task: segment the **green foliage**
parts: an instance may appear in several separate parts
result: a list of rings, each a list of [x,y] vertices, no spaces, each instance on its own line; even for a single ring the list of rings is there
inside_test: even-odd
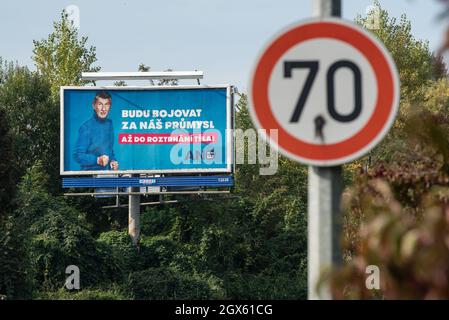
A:
[[[105,250],[109,250],[112,257],[112,261],[117,267],[118,274],[122,276],[128,272],[142,269],[142,259],[132,242],[130,237],[126,231],[108,231],[110,232],[101,233],[98,238],[97,242],[105,248]]]
[[[66,277],[65,268],[70,265],[75,265],[79,267],[82,274],[82,286],[89,286],[97,284],[102,280],[101,265],[101,257],[97,255],[95,242],[85,225],[85,221],[74,208],[67,207],[62,201],[54,201],[50,207],[46,209],[43,216],[33,224],[30,231],[33,235],[31,245],[31,249],[32,253],[31,258],[36,268],[36,281],[41,284],[46,289],[61,287]]]
[[[447,262],[449,248],[443,239],[448,238],[447,215],[449,172],[449,119],[446,114],[447,80],[439,80],[431,83],[424,94],[425,98],[421,104],[416,106],[414,111],[404,115],[404,126],[397,142],[402,148],[392,148],[396,156],[375,164],[367,171],[360,175],[353,185],[345,194],[345,221],[344,244],[348,265],[329,275],[334,295],[341,298],[434,299],[446,299],[448,291],[447,282],[439,280],[449,278]],[[376,265],[380,268],[381,278],[381,291],[368,291],[363,280],[366,276],[365,269],[367,265]]]
[[[47,38],[39,41],[34,40],[33,59],[39,72],[49,81],[51,88],[52,95],[54,98],[58,97],[59,91],[59,87],[65,85],[81,85],[87,83],[81,80],[81,72],[95,72],[100,70],[100,68],[91,66],[96,62],[96,48],[92,46],[88,48],[86,46],[88,39],[87,37],[79,37],[77,29],[64,10],[61,14],[61,20],[53,23],[54,31]]]
[[[11,170],[12,170],[11,166],[13,158],[12,155],[12,139],[9,132],[9,128],[8,123],[6,119],[5,111],[0,107],[0,156],[0,202],[2,205],[0,209],[0,223],[8,210],[11,210],[12,205],[11,200],[13,196],[14,188],[13,178]]]
[[[421,202],[413,211],[419,215],[413,214],[407,206],[397,200],[394,192],[388,183],[381,179],[369,180],[364,186],[364,193],[359,193],[348,201],[349,210],[359,210],[365,217],[358,231],[357,246],[353,253],[353,257],[346,266],[335,271],[329,276],[334,296],[339,299],[346,298],[354,298],[361,299],[382,297],[386,299],[447,299],[449,295],[449,288],[447,280],[449,276],[449,247],[447,240],[449,233],[448,205],[449,191],[447,187],[433,187],[426,193]],[[381,277],[380,290],[368,290],[365,285],[366,274],[365,270],[368,265],[374,265],[379,267]],[[446,176],[446,185],[449,180]]]
[[[281,299],[288,300],[299,299],[303,300],[307,299],[307,268],[303,266],[295,266],[299,270],[281,273],[268,271],[257,274],[247,273],[240,274],[230,273],[225,276],[225,289],[231,299],[254,299],[259,300],[271,299],[276,300]]]
[[[4,295],[6,299],[26,299],[31,298],[32,292],[32,270],[29,265],[27,242],[26,235],[24,235],[24,230],[27,230],[27,224],[25,220],[11,215],[2,221],[0,221],[0,297]]]
[[[62,197],[56,197],[47,193],[46,184],[48,177],[43,171],[42,163],[38,162],[29,169],[19,185],[17,202],[19,206],[15,213],[15,219],[26,221],[27,227],[21,232],[26,232],[26,248],[29,260],[27,265],[33,270],[34,281],[37,288],[54,289],[62,287],[66,277],[65,270],[68,265],[78,265],[82,274],[82,285],[88,287],[108,280],[109,272],[116,272],[108,263],[108,255],[99,254],[95,240],[92,236],[85,219],[84,214],[69,206]]]
[[[440,73],[436,74],[434,66],[434,57],[430,51],[428,42],[417,39],[413,36],[411,23],[404,13],[398,21],[396,18],[390,17],[387,11],[381,7],[379,1],[374,1],[379,10],[379,27],[370,31],[381,40],[392,55],[396,63],[400,75],[401,87],[401,99],[413,102],[419,101],[423,98],[423,93],[430,80],[444,76]],[[369,21],[369,16],[364,17],[358,16],[355,22],[363,26]]]
[[[278,172],[273,175],[260,175],[260,164],[248,164],[245,160],[245,164],[240,164],[236,165],[236,187],[235,191],[240,195],[253,202],[258,202],[257,194],[261,197],[266,197],[275,190],[279,188],[288,188],[291,194],[295,194],[303,199],[301,202],[306,206],[307,188],[307,167],[290,160],[284,156],[279,156]],[[249,114],[247,96],[243,93],[237,105],[236,122],[236,128],[244,130],[254,129]],[[248,150],[248,144],[245,140],[245,150]]]
[[[167,267],[188,272],[193,272],[192,262],[188,263],[190,258],[186,248],[181,246],[169,237],[165,236],[158,236],[150,237],[144,235],[141,240],[138,251],[126,231],[111,231],[100,234],[97,242],[107,248],[112,255],[113,260],[122,276],[132,272],[154,267]],[[123,276],[119,279],[123,280]]]
[[[19,178],[25,174],[25,170],[39,160],[43,163],[46,171],[52,175],[52,182],[56,180],[59,174],[58,170],[59,162],[58,146],[59,136],[59,115],[58,105],[50,99],[50,88],[46,79],[34,72],[29,71],[26,67],[20,67],[12,64],[8,64],[2,67],[2,80],[0,84],[0,108],[5,114],[5,122],[9,124],[10,140],[9,147],[12,153],[12,160],[8,163],[13,179],[12,185],[16,185]],[[57,190],[54,182],[52,186],[53,190]]]
[[[169,234],[174,223],[177,215],[177,211],[175,207],[169,206],[161,206],[157,207],[146,207],[145,211],[141,215],[142,233],[148,236],[159,235],[165,235]]]
[[[447,299],[449,290],[447,285],[449,247],[446,240],[449,235],[447,212],[449,173],[449,120],[447,116],[449,89],[447,79],[441,77],[448,71],[442,61],[433,57],[428,51],[427,44],[413,38],[410,31],[410,22],[403,16],[399,24],[382,9],[382,28],[375,32],[393,53],[399,69],[402,83],[401,110],[393,129],[381,145],[371,155],[376,159],[356,176],[353,185],[344,193],[344,246],[347,265],[323,276],[323,281],[329,280],[335,297],[341,299],[345,298],[424,299]],[[380,269],[381,290],[368,290],[365,285],[367,265],[377,265]]]
[[[8,299],[22,299],[31,297],[34,274],[34,270],[31,265],[30,252],[30,248],[31,236],[29,232],[31,224],[31,220],[35,214],[41,216],[40,204],[48,199],[45,195],[45,186],[46,176],[40,173],[41,166],[39,163],[28,170],[29,174],[21,183],[19,187],[19,196],[17,202],[23,201],[23,212],[18,210],[7,217],[2,224],[0,220],[0,272],[1,276],[0,281],[0,294],[5,294]],[[33,185],[36,187],[36,192],[32,193]]]
[[[393,127],[381,143],[365,157],[346,166],[345,179],[348,186],[359,173],[365,171],[379,162],[389,162],[393,161],[407,152],[406,148],[403,142],[406,138],[404,128],[410,116],[414,114],[428,97],[428,88],[447,76],[447,69],[443,61],[432,53],[429,49],[428,42],[417,39],[412,33],[412,26],[405,14],[399,19],[391,17],[386,10],[381,7],[379,1],[375,1],[379,14],[379,28],[370,31],[381,40],[392,56],[398,69],[401,85],[400,107],[398,115]],[[355,22],[363,26],[373,18],[368,15],[364,17],[358,16]]]
[[[123,292],[122,293],[122,288],[116,286],[112,286],[112,288],[104,289],[85,289],[75,290],[59,289],[55,291],[42,291],[37,293],[32,299],[45,300],[125,300],[131,298]]]
[[[171,267],[171,268],[188,272],[193,272],[192,262],[187,251],[187,249],[171,238],[166,236],[161,236],[147,237],[143,236],[141,243],[140,251],[143,261],[144,268],[161,266],[162,267]]]
[[[134,299],[163,300],[179,299],[180,300],[190,300],[209,299],[213,298],[213,292],[206,281],[197,277],[182,273],[166,268],[149,268],[147,270],[131,273],[125,286],[125,290],[129,292]]]
[[[345,257],[348,262],[346,266],[329,275],[334,295],[338,298],[408,298],[445,297],[441,292],[435,293],[434,283],[420,277],[418,269],[428,263],[419,258],[418,251],[411,253],[409,232],[416,235],[425,229],[434,207],[442,206],[442,203],[428,201],[433,193],[432,189],[443,187],[449,180],[448,174],[449,146],[447,139],[449,124],[446,114],[447,102],[447,80],[441,78],[446,74],[446,67],[430,53],[427,43],[417,40],[411,35],[411,23],[403,15],[399,22],[389,17],[387,12],[381,9],[381,29],[373,31],[385,44],[392,53],[399,70],[401,81],[401,109],[393,128],[385,140],[366,158],[361,161],[370,164],[353,171],[356,176],[354,183],[345,193],[344,199],[346,204],[344,228],[344,239]],[[368,264],[380,266],[382,283],[380,292],[367,290],[364,281],[366,277],[365,268]],[[439,254],[446,255],[438,246],[429,245],[421,248],[428,255]],[[440,265],[433,265],[435,273],[441,272]],[[403,250],[414,256],[405,257]],[[359,18],[358,22],[363,23],[366,19]]]
[[[425,93],[424,100],[424,108],[429,111],[434,115],[443,116],[448,113],[449,109],[449,80],[445,78],[431,83],[428,87]]]

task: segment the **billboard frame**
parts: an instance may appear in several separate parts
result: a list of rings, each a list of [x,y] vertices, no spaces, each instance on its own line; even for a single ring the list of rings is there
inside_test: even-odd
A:
[[[233,134],[235,117],[234,112],[234,93],[233,86],[228,84],[222,85],[190,85],[168,86],[61,86],[60,89],[60,176],[81,175],[109,175],[114,174],[118,175],[127,174],[197,174],[222,173],[227,173],[232,174],[234,171],[234,159],[235,155]],[[64,170],[64,95],[65,90],[78,90],[83,91],[87,90],[100,91],[108,91],[143,90],[141,91],[154,90],[162,90],[168,90],[226,89],[226,139],[225,143],[226,157],[226,168],[185,169],[155,170],[118,170],[112,172],[109,170],[68,171]]]

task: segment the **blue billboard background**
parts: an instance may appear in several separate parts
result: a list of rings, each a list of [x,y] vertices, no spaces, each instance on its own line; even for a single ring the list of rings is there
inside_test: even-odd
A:
[[[113,152],[119,165],[118,173],[131,170],[145,172],[187,172],[191,170],[209,172],[226,172],[229,168],[227,161],[228,155],[226,136],[227,122],[227,88],[175,89],[107,89],[88,87],[90,88],[63,88],[63,138],[64,146],[61,173],[87,173],[87,169],[82,167],[74,153],[79,146],[79,141],[81,132],[80,128],[94,117],[93,100],[98,92],[107,92],[111,97],[111,107],[107,119],[111,119],[113,131]],[[203,134],[214,135],[218,138],[214,141],[190,143],[156,143],[133,143],[133,138],[150,134],[155,139],[159,136],[166,136],[174,133],[186,135],[192,134]],[[116,173],[109,166],[100,169],[94,169],[95,173]],[[138,113],[140,117],[129,117],[138,110],[145,111],[145,117],[143,112]],[[96,154],[93,150],[93,156],[97,157],[104,153],[100,151]],[[175,121],[181,128],[173,129]],[[102,133],[97,131],[89,134],[98,135]],[[198,128],[200,121],[203,125]],[[153,121],[152,127],[148,124]],[[155,123],[159,123],[156,129]]]

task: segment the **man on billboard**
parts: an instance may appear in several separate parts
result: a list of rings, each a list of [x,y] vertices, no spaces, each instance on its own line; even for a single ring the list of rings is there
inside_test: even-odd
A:
[[[73,156],[76,162],[80,164],[81,168],[86,171],[95,170],[107,170],[111,169],[117,171],[119,165],[117,161],[113,150],[114,140],[114,133],[112,121],[107,119],[112,103],[111,95],[106,92],[98,92],[95,96],[92,104],[94,112],[92,117],[81,125],[79,129],[79,135],[74,149]]]

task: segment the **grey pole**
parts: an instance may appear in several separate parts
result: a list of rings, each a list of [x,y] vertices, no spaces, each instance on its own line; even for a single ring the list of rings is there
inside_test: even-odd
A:
[[[317,291],[317,285],[322,272],[342,263],[342,257],[340,245],[341,225],[341,220],[340,203],[342,191],[342,166],[335,167],[309,167],[308,179],[308,299],[313,300],[324,299],[328,300],[333,298],[328,285],[324,284]],[[341,17],[341,0],[314,0],[314,15],[320,17]]]
[[[324,283],[317,292],[317,284],[322,271],[328,270],[333,266],[340,265],[342,261],[340,244],[341,226],[341,222],[340,201],[342,189],[341,166],[335,167],[309,167],[308,182],[308,298],[311,300],[324,299],[328,300],[332,298],[329,288]]]
[[[313,15],[319,17],[341,17],[341,0],[314,0],[313,5]]]
[[[128,228],[128,232],[131,237],[134,244],[139,248],[140,240],[140,232],[141,228],[140,223],[140,194],[130,194],[129,197],[129,211]],[[141,188],[137,187],[131,187],[131,192],[139,192]],[[132,175],[135,176],[137,175]]]

